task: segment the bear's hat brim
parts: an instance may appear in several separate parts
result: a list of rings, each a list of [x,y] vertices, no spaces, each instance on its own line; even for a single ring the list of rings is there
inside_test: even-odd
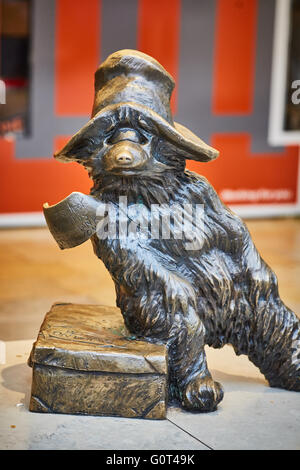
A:
[[[150,123],[154,133],[162,137],[168,142],[176,147],[177,153],[186,159],[190,159],[202,162],[208,162],[218,157],[219,153],[217,150],[208,145],[183,125],[175,122],[173,126],[157,113],[148,107],[138,103],[130,102],[126,102],[109,105],[102,109],[84,126],[76,133],[62,149],[54,154],[55,158],[63,162],[76,161],[82,164],[94,155],[96,159],[97,149],[101,142],[112,126],[117,124],[120,116],[130,113],[135,113],[140,127],[143,128],[144,124]]]

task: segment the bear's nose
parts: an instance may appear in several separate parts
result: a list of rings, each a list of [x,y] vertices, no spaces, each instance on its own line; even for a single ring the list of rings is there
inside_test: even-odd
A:
[[[130,153],[124,152],[122,152],[116,156],[116,159],[117,163],[122,164],[127,164],[132,162],[133,161],[133,157]]]

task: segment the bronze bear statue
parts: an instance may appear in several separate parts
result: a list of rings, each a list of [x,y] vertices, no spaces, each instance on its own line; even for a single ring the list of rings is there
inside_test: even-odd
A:
[[[173,122],[170,107],[170,99],[174,84],[173,79],[157,61],[142,53],[131,50],[123,50],[110,55],[95,73],[95,100],[91,119],[55,156],[58,160],[79,162],[87,169],[94,182],[90,197],[75,192],[68,202],[74,231],[63,227],[62,217],[46,206],[44,210],[49,227],[61,248],[71,247],[91,238],[95,253],[105,264],[115,284],[118,306],[121,310],[126,327],[132,335],[153,342],[165,342],[168,347],[170,400],[178,400],[185,409],[202,412],[215,410],[223,395],[222,386],[213,380],[207,366],[204,345],[220,348],[230,343],[237,354],[245,354],[262,372],[271,386],[300,391],[300,323],[296,315],[285,306],[279,297],[276,276],[260,257],[242,220],[223,204],[209,182],[202,176],[185,170],[186,158],[207,162],[217,157],[218,153],[182,125]],[[115,209],[114,217],[122,217],[121,199],[126,200],[130,223],[141,228],[141,212],[148,220],[138,236],[110,236],[104,229],[103,221],[112,222],[103,204]],[[154,236],[149,223],[169,215],[169,236]],[[202,218],[199,224],[187,216],[188,207],[203,207]],[[178,227],[184,215],[190,221],[183,235],[178,237]],[[95,215],[95,205],[99,204],[101,217]],[[153,214],[153,208],[159,208],[157,218]]]

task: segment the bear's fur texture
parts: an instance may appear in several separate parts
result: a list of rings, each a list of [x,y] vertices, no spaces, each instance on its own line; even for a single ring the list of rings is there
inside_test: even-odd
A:
[[[152,143],[146,170],[127,176],[106,172],[102,163],[108,151],[114,144],[101,148],[100,142],[90,142],[91,147],[97,146],[97,158],[92,157],[84,162],[94,180],[93,195],[103,201],[108,201],[118,206],[119,196],[126,196],[129,204],[138,202],[149,211],[151,204],[204,204],[204,215],[203,244],[199,250],[186,250],[184,240],[171,238],[157,240],[149,238],[123,239],[100,239],[94,234],[92,241],[95,253],[105,264],[115,283],[118,305],[122,312],[126,326],[132,335],[154,342],[164,342],[168,345],[169,363],[170,400],[177,399],[185,409],[197,411],[214,411],[223,396],[222,386],[213,380],[207,366],[204,345],[219,348],[231,343],[237,355],[245,354],[262,372],[271,386],[300,391],[300,323],[295,314],[284,305],[279,296],[276,276],[259,255],[242,220],[223,204],[206,178],[185,170],[185,159],[179,155],[175,146],[162,139],[158,135],[143,133]]]

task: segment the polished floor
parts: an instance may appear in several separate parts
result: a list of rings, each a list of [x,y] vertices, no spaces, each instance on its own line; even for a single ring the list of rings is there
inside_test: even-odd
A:
[[[90,242],[69,250],[61,251],[46,228],[32,229],[4,230],[0,231],[0,339],[8,341],[33,338],[37,335],[42,319],[53,303],[58,301],[110,305],[115,305],[115,293],[113,283],[103,264],[94,256]],[[281,219],[277,220],[259,220],[246,222],[261,255],[277,274],[281,297],[288,306],[300,316],[300,219]]]
[[[191,455],[196,454],[195,464],[203,462],[197,451],[212,450],[300,450],[300,393],[274,388],[270,388],[258,369],[244,356],[236,357],[230,345],[219,350],[207,348],[207,359],[213,378],[223,384],[224,396],[216,411],[209,413],[191,413],[176,407],[169,407],[166,420],[158,420],[42,413],[31,413],[28,409],[31,387],[31,370],[26,363],[32,346],[32,340],[2,342],[2,356],[0,350],[0,449],[15,450],[85,450],[112,450],[112,454],[117,450],[155,450],[171,450],[176,453],[181,450],[191,450]]]
[[[217,410],[212,413],[190,413],[175,407],[169,407],[166,420],[159,421],[110,417],[59,415],[28,412],[31,384],[31,371],[26,362],[43,318],[52,303],[59,301],[113,305],[115,300],[113,284],[103,265],[93,254],[90,243],[61,252],[56,245],[47,229],[0,230],[0,262],[1,266],[0,289],[0,449],[85,449],[126,450],[130,449],[181,450],[191,450],[191,455],[200,450],[221,449],[300,449],[300,394],[269,387],[259,370],[244,356],[237,357],[229,345],[220,350],[207,349],[208,362],[213,378],[223,384],[225,395]],[[300,309],[300,220],[295,219],[249,221],[247,225],[262,256],[277,273],[282,300],[299,315]]]

